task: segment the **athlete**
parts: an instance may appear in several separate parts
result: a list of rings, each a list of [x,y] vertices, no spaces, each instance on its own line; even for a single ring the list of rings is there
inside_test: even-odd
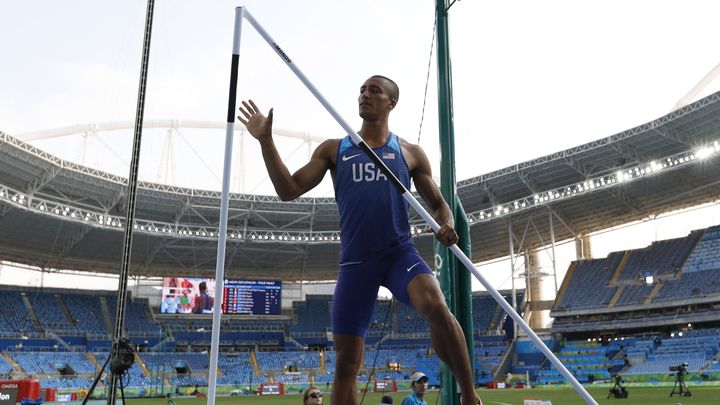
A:
[[[238,118],[259,142],[269,176],[279,197],[285,201],[295,199],[318,185],[329,170],[334,183],[336,201],[339,209],[341,237],[339,275],[333,300],[332,319],[333,336],[336,353],[336,367],[330,405],[357,405],[356,378],[363,361],[364,339],[370,323],[380,284],[389,289],[396,299],[411,306],[428,321],[434,350],[457,379],[463,394],[461,400],[462,405],[483,404],[474,390],[471,367],[462,330],[447,306],[438,284],[429,267],[419,254],[412,240],[409,223],[407,205],[400,194],[381,171],[349,137],[324,141],[317,147],[308,163],[292,174],[282,161],[272,139],[273,109],[265,116],[252,100],[242,102]],[[442,226],[434,236],[446,247],[459,241],[453,226],[453,216],[432,178],[429,160],[421,148],[404,140],[389,130],[389,115],[399,100],[399,89],[395,82],[384,76],[377,75],[369,78],[361,85],[358,103],[362,126],[358,133],[409,190],[411,178],[435,220]]]

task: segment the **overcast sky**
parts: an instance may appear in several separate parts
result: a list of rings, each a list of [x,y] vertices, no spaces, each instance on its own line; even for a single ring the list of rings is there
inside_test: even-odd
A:
[[[720,60],[719,1],[491,1],[461,0],[450,9],[450,36],[454,94],[457,179],[464,179],[620,132],[668,113]],[[234,7],[244,5],[352,126],[359,127],[356,100],[360,84],[370,75],[382,74],[393,78],[401,88],[400,102],[391,117],[391,129],[414,143],[419,139],[438,172],[437,101],[435,54],[430,58],[435,3],[430,0],[299,1],[293,0],[202,1],[156,0],[145,120],[169,119],[225,121],[234,15]],[[37,0],[0,2],[0,130],[12,134],[86,123],[134,121],[146,0],[126,0],[119,2]],[[342,130],[247,23],[243,29],[238,98],[254,98],[264,111],[275,107],[275,126],[329,137],[343,137]],[[176,181],[188,186],[220,190],[224,132],[183,130],[176,142]],[[126,177],[132,132],[105,133],[88,141],[85,163]],[[163,131],[145,131],[141,172],[146,180],[156,180],[164,158]],[[82,136],[39,142],[35,144],[65,158],[81,159]],[[431,64],[423,131],[419,132],[429,59]],[[715,79],[698,97],[720,90],[720,79]],[[300,152],[287,161],[295,170],[306,156]],[[259,163],[248,156],[245,167],[248,172]],[[272,193],[268,187],[256,187],[254,193]]]
[[[496,2],[465,0],[456,2],[450,10],[450,34],[454,92],[457,179],[468,178],[619,132],[663,115],[720,62],[718,18],[720,3],[712,1]],[[225,121],[234,7],[244,4],[350,124],[359,127],[356,100],[360,84],[370,75],[380,73],[395,79],[401,88],[400,102],[391,117],[391,129],[415,143],[418,137],[434,21],[434,2],[429,0],[309,1],[279,0],[216,1],[156,0],[145,118]],[[128,0],[121,2],[71,1],[3,2],[0,8],[2,71],[0,79],[0,129],[11,134],[83,123],[134,120],[146,0]],[[242,38],[239,98],[254,98],[264,110],[275,106],[275,126],[334,138],[344,135],[341,129],[246,22]],[[174,151],[180,167],[198,165],[198,154],[206,161],[193,172],[209,171],[196,187],[219,189],[224,131],[208,134],[185,130]],[[90,166],[118,165],[122,158],[128,163],[131,132],[102,134],[84,158]],[[435,57],[433,53],[421,144],[436,163],[438,159]],[[141,168],[151,180],[161,164],[163,131],[159,136],[148,133]],[[39,146],[69,157],[79,154],[80,139],[37,142]],[[700,96],[720,89],[720,80],[715,80]],[[197,154],[182,154],[186,138]],[[127,175],[127,167],[120,164],[117,173]],[[299,166],[305,154],[290,164]]]

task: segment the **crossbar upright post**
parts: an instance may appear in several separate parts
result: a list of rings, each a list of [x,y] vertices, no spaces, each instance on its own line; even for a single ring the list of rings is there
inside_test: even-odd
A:
[[[236,7],[231,66],[225,144],[225,148],[221,204],[218,235],[218,244],[216,262],[215,285],[215,300],[213,308],[213,318],[211,340],[211,346],[208,377],[208,388],[207,405],[215,405],[219,348],[219,339],[224,291],[224,279],[225,253],[227,234],[227,227],[229,204],[229,192],[231,177],[233,138],[234,133],[237,84],[239,60],[240,41],[244,7]]]

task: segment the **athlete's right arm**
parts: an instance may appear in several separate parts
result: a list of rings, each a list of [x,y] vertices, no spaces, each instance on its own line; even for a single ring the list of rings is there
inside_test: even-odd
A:
[[[337,149],[337,140],[326,140],[317,147],[308,163],[293,174],[290,173],[279,154],[272,138],[272,130],[273,110],[271,109],[266,118],[260,111],[253,101],[249,99],[248,103],[244,101],[239,109],[244,118],[238,115],[239,120],[244,124],[252,136],[258,140],[260,144],[264,161],[270,178],[279,197],[285,201],[292,200],[302,195],[316,186],[322,181],[327,170],[332,167],[333,154]]]

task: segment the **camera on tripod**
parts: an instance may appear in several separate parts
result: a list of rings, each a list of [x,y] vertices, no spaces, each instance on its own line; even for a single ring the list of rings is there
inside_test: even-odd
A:
[[[111,386],[118,380],[123,402],[125,404],[124,388],[122,381],[123,375],[133,366],[134,362],[135,349],[130,341],[124,337],[120,337],[113,345],[111,352],[105,362],[99,370],[81,405],[86,405],[102,376],[105,369],[109,364],[110,376],[112,380]]]
[[[624,399],[628,398],[629,394],[627,390],[623,385],[623,380],[620,374],[615,374],[613,377],[615,384],[609,391],[607,398],[608,400],[610,397]]]
[[[688,397],[692,396],[691,392],[690,392],[685,383],[685,375],[688,374],[688,362],[684,362],[676,366],[670,366],[669,369],[671,372],[675,372],[675,384],[672,391],[670,395],[671,397],[676,395],[679,396]]]
[[[121,337],[117,342],[117,356],[113,357],[110,364],[110,368],[111,372],[121,377],[125,372],[131,368],[134,363],[134,349],[131,343],[127,338]]]
[[[683,375],[688,373],[687,372],[688,363],[684,362],[676,366],[671,366],[669,367],[669,371],[675,372]]]

